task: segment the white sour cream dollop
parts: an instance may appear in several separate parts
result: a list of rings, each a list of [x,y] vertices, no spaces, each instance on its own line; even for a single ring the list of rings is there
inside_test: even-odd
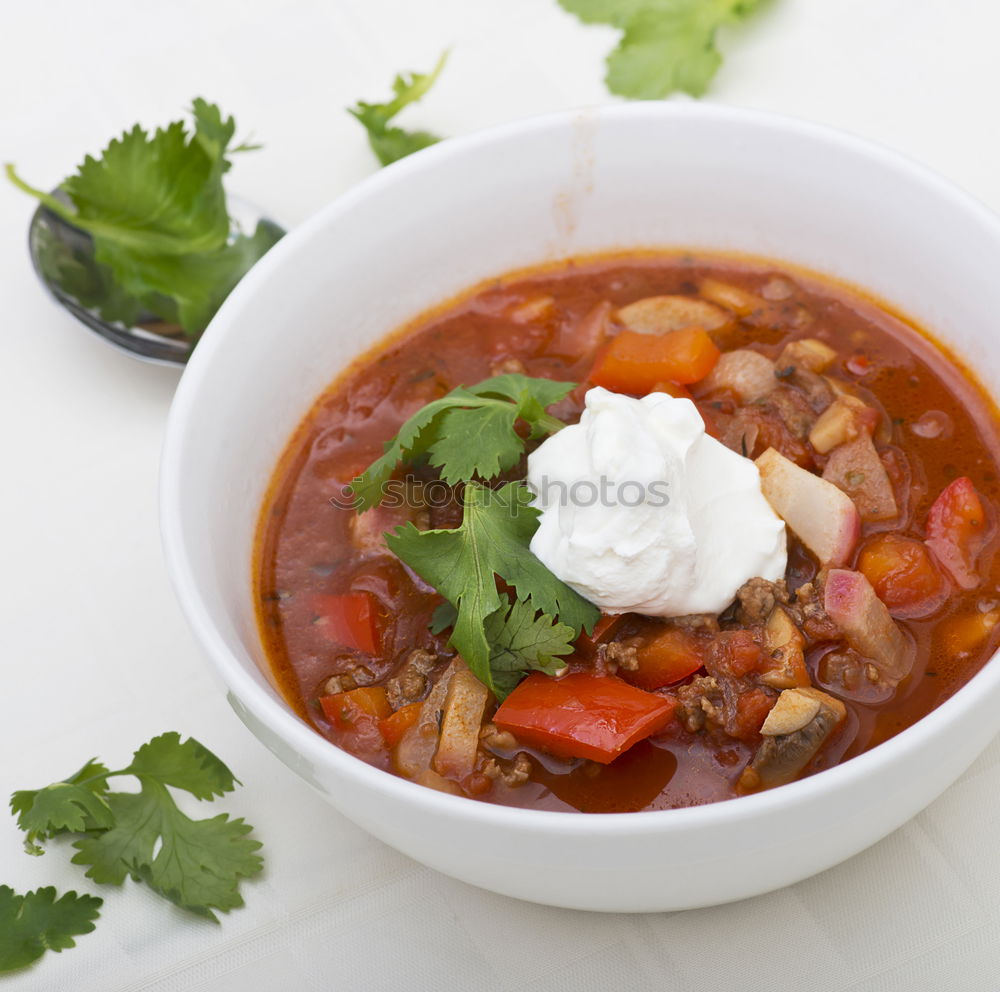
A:
[[[744,581],[757,576],[774,581],[783,578],[787,560],[785,526],[763,497],[757,467],[705,433],[703,421],[693,403],[657,392],[637,400],[599,388],[589,389],[580,423],[557,432],[528,457],[528,482],[542,515],[530,549],[549,570],[607,613],[635,612],[661,618],[722,611],[732,603]]]

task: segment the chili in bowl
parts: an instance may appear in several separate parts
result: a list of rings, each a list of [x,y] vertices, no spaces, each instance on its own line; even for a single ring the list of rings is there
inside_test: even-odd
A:
[[[226,301],[185,374],[171,416],[163,467],[163,524],[168,563],[183,606],[244,720],[267,745],[362,826],[412,856],[472,883],[537,901],[589,909],[652,910],[704,905],[768,891],[837,863],[901,824],[953,780],[991,737],[1000,679],[990,658],[1000,637],[996,563],[999,429],[991,388],[1000,369],[987,347],[1000,292],[991,277],[1000,231],[990,213],[918,167],[847,136],[799,123],[713,107],[640,106],[541,118],[443,145],[380,173],[289,236]]]

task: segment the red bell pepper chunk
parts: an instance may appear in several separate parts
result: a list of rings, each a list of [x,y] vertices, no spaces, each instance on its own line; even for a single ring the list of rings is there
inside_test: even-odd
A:
[[[692,633],[678,628],[667,628],[637,649],[638,669],[623,674],[629,682],[648,691],[681,682],[703,666],[702,641]]]
[[[371,654],[377,653],[380,641],[378,627],[378,601],[369,591],[344,594],[319,594],[312,597],[310,604],[316,616],[315,624],[329,640],[343,646]]]
[[[991,529],[983,503],[972,482],[966,477],[959,477],[946,487],[931,506],[926,523],[926,544],[934,553],[940,563],[960,587],[967,589],[975,588],[980,580],[976,570],[976,559],[989,539]]]
[[[379,729],[387,746],[391,748],[398,744],[406,731],[416,723],[423,703],[419,701],[404,706],[379,721]]]
[[[380,724],[393,714],[383,686],[372,686],[359,688],[336,694],[320,697],[319,702],[325,716],[330,723],[339,744],[347,750],[359,756],[370,756],[384,751],[385,743]]]
[[[594,656],[599,645],[609,640],[618,626],[624,618],[625,614],[614,615],[602,614],[594,626],[592,633],[588,635],[585,631],[580,634],[575,643],[575,650],[587,658]]]
[[[638,395],[646,394],[665,381],[684,386],[702,380],[712,369],[722,354],[707,333],[699,328],[687,328],[660,335],[644,334],[626,330],[614,337],[598,358],[589,376],[590,381],[613,391]]]
[[[588,673],[571,673],[560,680],[535,672],[519,684],[497,710],[493,720],[497,726],[512,733],[522,742],[561,757],[590,759],[603,764],[609,763],[637,742],[664,728],[673,716],[676,702],[672,699],[646,692],[612,676],[600,676]]]

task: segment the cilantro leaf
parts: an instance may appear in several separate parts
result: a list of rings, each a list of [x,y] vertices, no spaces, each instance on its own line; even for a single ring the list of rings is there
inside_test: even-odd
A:
[[[559,0],[562,7],[586,23],[606,23],[622,29],[624,33],[618,47],[608,56],[606,83],[611,93],[635,99],[658,99],[678,90],[701,97],[722,62],[715,43],[718,27],[749,17],[765,0]]]
[[[527,421],[533,439],[557,431],[563,423],[546,413],[544,408],[565,396],[575,384],[505,373],[469,387],[458,387],[446,395],[425,405],[406,421],[386,448],[385,453],[352,482],[350,487],[360,513],[381,503],[386,484],[399,464],[428,453],[431,465],[440,469],[442,478],[450,484],[471,480],[475,476],[488,480],[516,464],[524,451],[524,440],[514,431],[518,419]]]
[[[143,882],[177,905],[217,922],[213,909],[225,911],[244,905],[238,889],[240,879],[260,873],[263,863],[257,852],[262,845],[247,836],[253,829],[241,819],[232,820],[225,814],[202,820],[192,820],[179,809],[164,785],[144,777],[140,793],[111,793],[107,797],[116,825],[76,841],[73,863],[88,866],[86,875],[100,883],[122,884],[126,876]]]
[[[385,166],[406,156],[438,142],[441,138],[427,131],[408,131],[396,126],[390,126],[390,122],[407,106],[420,100],[429,90],[437,79],[445,64],[448,53],[444,52],[430,74],[413,73],[397,75],[392,83],[393,99],[386,103],[369,103],[361,101],[348,110],[367,130],[370,145],[381,165]]]
[[[10,972],[27,966],[42,956],[46,950],[59,951],[75,946],[74,937],[92,932],[103,901],[99,898],[70,891],[57,898],[56,890],[52,887],[41,888],[20,896],[5,884],[0,889],[0,974]]]
[[[432,634],[439,634],[448,628],[453,626],[457,618],[457,611],[452,603],[445,601],[437,606],[434,611],[429,625],[429,629]]]
[[[533,496],[523,483],[508,483],[496,491],[473,481],[465,485],[463,522],[457,529],[420,531],[410,522],[385,536],[388,548],[458,609],[451,640],[477,678],[496,691],[490,663],[491,648],[484,626],[486,619],[509,603],[497,590],[497,577],[512,587],[518,601],[530,600],[533,608],[560,620],[576,635],[584,628],[591,629],[599,616],[599,610],[547,570],[527,547],[537,526],[538,511],[529,505]]]
[[[20,790],[11,795],[10,806],[17,819],[18,826],[26,833],[24,844],[26,852],[37,856],[45,852],[39,842],[68,831],[79,831],[102,828],[111,825],[111,814],[103,797],[107,790],[107,767],[93,759],[68,779],[53,784],[41,790]]]
[[[237,782],[231,770],[216,756],[192,737],[182,742],[177,732],[167,732],[144,744],[136,752],[127,771],[141,778],[150,778],[162,784],[185,790],[201,800],[210,800],[233,790]]]
[[[566,664],[558,659],[573,652],[573,642],[578,634],[571,627],[554,621],[548,614],[539,614],[531,602],[514,601],[509,611],[500,610],[486,618],[484,625],[486,637],[490,645],[490,665],[495,691],[502,700],[529,670],[537,670],[553,676]]]
[[[262,871],[261,844],[249,836],[252,826],[223,814],[203,820],[192,819],[180,810],[167,787],[181,789],[204,801],[231,791],[238,783],[228,766],[196,740],[171,732],[156,737],[136,750],[131,765],[116,772],[93,760],[70,778],[39,790],[15,792],[10,803],[34,853],[43,853],[38,841],[68,831],[84,835],[76,841],[73,863],[87,866],[87,876],[102,884],[122,884],[126,877],[144,881],[165,898],[199,915],[217,921],[213,910],[227,911],[242,904],[238,882]],[[134,775],[140,782],[139,793],[108,792],[108,777]]]
[[[99,158],[87,155],[75,174],[62,181],[60,195],[45,193],[26,184],[8,164],[7,177],[67,223],[92,237],[94,263],[89,272],[77,265],[68,267],[69,284],[56,283],[72,296],[74,286],[82,292],[79,303],[129,323],[137,319],[142,308],[166,321],[179,323],[188,335],[195,339],[239,279],[284,233],[273,224],[261,222],[252,235],[233,230],[221,178],[230,166],[230,155],[256,146],[246,145],[229,148],[235,132],[235,119],[223,116],[218,106],[198,98],[192,106],[193,128],[189,131],[183,121],[175,121],[149,135],[139,124],[110,142]],[[93,295],[100,290],[105,267],[116,285],[106,301]]]

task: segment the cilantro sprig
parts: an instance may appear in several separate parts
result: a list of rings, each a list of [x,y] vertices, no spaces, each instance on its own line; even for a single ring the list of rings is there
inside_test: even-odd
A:
[[[545,568],[528,548],[540,513],[529,504],[533,498],[525,483],[511,482],[495,490],[475,481],[465,485],[463,521],[458,528],[421,531],[409,522],[386,536],[387,546],[456,608],[451,641],[473,673],[499,696],[505,695],[525,672],[535,669],[551,673],[561,667],[554,659],[572,651],[572,643],[584,627],[591,629],[600,614],[596,608]],[[498,577],[514,591],[514,604],[496,588]]]
[[[426,74],[408,73],[397,75],[392,84],[393,100],[383,103],[369,103],[361,101],[348,110],[366,129],[371,147],[380,163],[384,166],[440,141],[440,137],[426,131],[409,131],[389,123],[406,107],[420,100],[432,87],[445,65],[448,53],[444,52],[432,72]]]
[[[252,233],[234,232],[222,181],[231,164],[231,155],[259,147],[245,143],[232,146],[236,125],[232,116],[224,117],[218,106],[197,98],[192,107],[193,128],[178,119],[150,136],[139,124],[110,142],[99,158],[87,155],[78,170],[61,183],[59,196],[31,187],[7,164],[8,179],[70,225],[92,236],[94,273],[76,272],[73,285],[99,286],[110,278],[117,291],[108,295],[106,310],[102,299],[80,301],[96,307],[106,319],[136,318],[142,310],[179,326],[195,340],[240,278],[283,234],[275,225],[261,221]],[[71,260],[62,259],[64,269]]]
[[[475,478],[491,479],[517,464],[524,451],[524,439],[514,430],[518,420],[524,421],[529,429],[529,438],[536,439],[561,429],[564,423],[546,412],[546,408],[566,396],[575,384],[505,373],[470,387],[461,386],[421,408],[403,424],[398,433],[387,445],[385,453],[349,485],[360,512],[378,505],[385,490],[385,485],[399,465],[425,455],[447,483],[454,484]]]
[[[743,20],[758,10],[766,0],[558,0],[562,7],[585,23],[609,24],[623,30],[621,41],[608,57],[606,83],[612,93],[634,99],[660,99],[676,91],[702,96],[721,64],[721,56],[716,46],[716,33],[721,26]]]
[[[532,494],[524,482],[511,482],[495,488],[486,484],[519,463],[528,442],[556,432],[565,425],[546,410],[568,394],[575,384],[506,373],[469,387],[461,386],[415,412],[386,445],[385,453],[349,486],[359,513],[380,504],[387,484],[400,465],[425,459],[449,485],[462,485],[463,520],[458,528],[421,531],[410,522],[385,536],[387,547],[447,600],[435,611],[430,628],[437,634],[451,627],[450,641],[479,679],[502,699],[530,669],[553,674],[563,666],[559,659],[573,651],[573,642],[583,629],[591,630],[599,615],[599,610],[545,568],[529,548],[540,512],[531,506]],[[498,588],[498,581],[506,585],[509,593]]]
[[[169,789],[183,790],[200,800],[209,800],[234,790],[237,781],[228,767],[198,741],[171,733],[162,734],[140,747],[127,767],[113,771],[94,759],[68,778],[39,789],[14,792],[9,804],[24,834],[27,852],[42,855],[46,840],[69,833],[78,835],[73,863],[87,867],[85,874],[96,882],[121,885],[127,877],[143,882],[172,903],[218,923],[214,910],[227,911],[243,905],[238,883],[262,871],[261,843],[249,836],[253,828],[241,819],[230,819],[225,813],[203,820],[190,819],[177,805]],[[120,776],[134,776],[140,784],[140,792],[111,792],[108,779]]]
[[[57,952],[76,946],[73,938],[93,932],[103,899],[70,891],[58,897],[54,887],[45,887],[20,895],[7,885],[0,885],[0,974],[18,970],[32,964],[48,950]]]

